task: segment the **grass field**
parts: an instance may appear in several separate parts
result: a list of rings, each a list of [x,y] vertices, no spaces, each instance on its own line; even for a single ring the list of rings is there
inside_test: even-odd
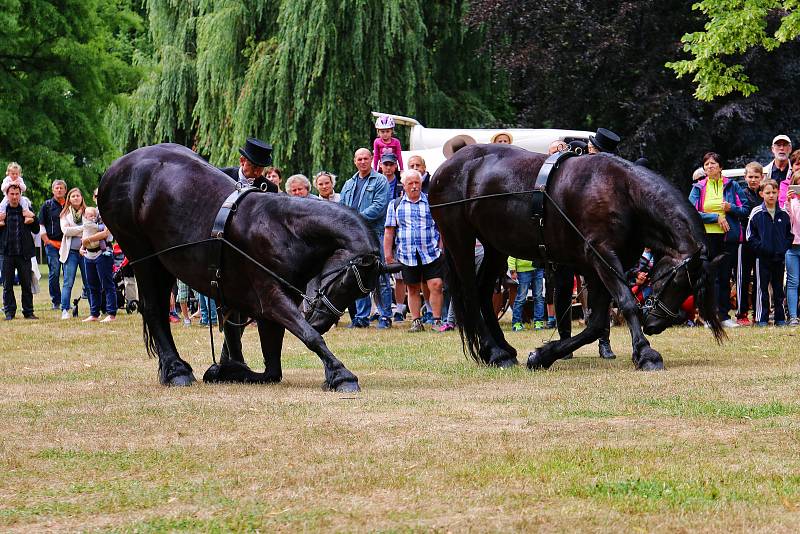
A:
[[[705,329],[675,328],[651,340],[664,356],[667,372],[634,372],[629,353],[629,335],[621,327],[612,329],[612,343],[620,357],[612,363],[598,359],[594,344],[546,372],[487,369],[463,358],[458,334],[405,333],[406,326],[386,332],[337,329],[325,336],[330,347],[360,379],[363,393],[345,396],[320,390],[324,374],[317,358],[290,335],[284,349],[284,383],[273,386],[205,385],[173,390],[157,385],[156,362],[144,355],[140,316],[121,314],[113,325],[60,320],[37,295],[38,323],[18,319],[0,324],[0,532],[83,531],[155,532],[170,531],[454,531],[797,531],[800,526],[800,408],[798,352],[800,329],[737,329],[730,332],[730,341],[720,348]],[[207,330],[173,325],[177,345],[199,378],[210,363]],[[523,363],[528,352],[550,334],[507,332]],[[255,328],[249,328],[243,341],[250,366],[262,370]]]

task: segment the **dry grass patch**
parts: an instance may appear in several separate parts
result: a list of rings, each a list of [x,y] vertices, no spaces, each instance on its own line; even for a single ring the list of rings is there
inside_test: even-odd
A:
[[[548,372],[487,369],[463,358],[456,333],[408,335],[403,327],[386,332],[337,329],[326,336],[330,347],[359,378],[364,391],[354,396],[321,391],[322,369],[316,357],[290,335],[284,350],[284,383],[274,386],[204,385],[171,390],[157,385],[156,363],[144,354],[139,316],[122,316],[112,325],[59,321],[39,297],[36,324],[17,320],[2,325],[0,372],[0,522],[1,531],[347,531],[563,531],[568,530],[793,531],[800,522],[800,407],[797,329],[736,329],[727,344],[718,348],[704,329],[673,329],[652,340],[665,357],[667,372],[648,374],[634,371],[626,352],[630,339],[623,329],[613,328],[612,342],[621,358],[610,363],[596,358],[596,345],[580,349],[573,361],[559,362]],[[210,362],[206,329],[173,327],[178,347],[200,377]],[[520,359],[544,339],[538,332],[507,333],[509,339],[520,351]],[[250,365],[261,368],[256,329],[248,329],[243,340]]]

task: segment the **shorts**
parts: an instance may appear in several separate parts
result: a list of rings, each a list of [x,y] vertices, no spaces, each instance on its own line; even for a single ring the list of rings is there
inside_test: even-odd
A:
[[[177,294],[176,301],[180,303],[181,302],[188,302],[189,298],[189,286],[180,280],[177,280]]]
[[[443,278],[442,265],[442,260],[441,256],[432,262],[424,265],[419,264],[415,266],[409,266],[403,265],[401,270],[405,284],[418,284],[423,280],[428,281],[437,278]],[[420,260],[419,255],[417,255],[417,259]]]

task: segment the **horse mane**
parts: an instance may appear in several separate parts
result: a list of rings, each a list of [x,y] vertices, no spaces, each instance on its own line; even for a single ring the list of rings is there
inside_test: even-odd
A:
[[[715,273],[710,264],[711,258],[706,258],[707,252],[704,236],[705,232],[700,218],[695,209],[673,184],[664,177],[649,169],[635,165],[619,157],[602,154],[632,173],[635,179],[629,185],[629,189],[640,188],[638,194],[630,195],[631,204],[637,212],[645,217],[649,222],[658,224],[660,233],[668,235],[672,239],[671,247],[653,243],[654,249],[663,254],[670,248],[674,251],[678,251],[679,245],[689,246],[690,250],[684,251],[698,256],[688,265],[695,303],[702,317],[711,329],[717,343],[721,343],[727,336],[718,318],[714,287],[716,280]],[[685,243],[689,236],[694,243]]]

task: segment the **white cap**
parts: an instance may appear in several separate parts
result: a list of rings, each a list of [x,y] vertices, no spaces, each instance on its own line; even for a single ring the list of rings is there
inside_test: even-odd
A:
[[[781,134],[774,137],[772,143],[773,145],[777,143],[779,141],[784,141],[791,145],[792,144],[790,139],[787,135],[783,134]]]

